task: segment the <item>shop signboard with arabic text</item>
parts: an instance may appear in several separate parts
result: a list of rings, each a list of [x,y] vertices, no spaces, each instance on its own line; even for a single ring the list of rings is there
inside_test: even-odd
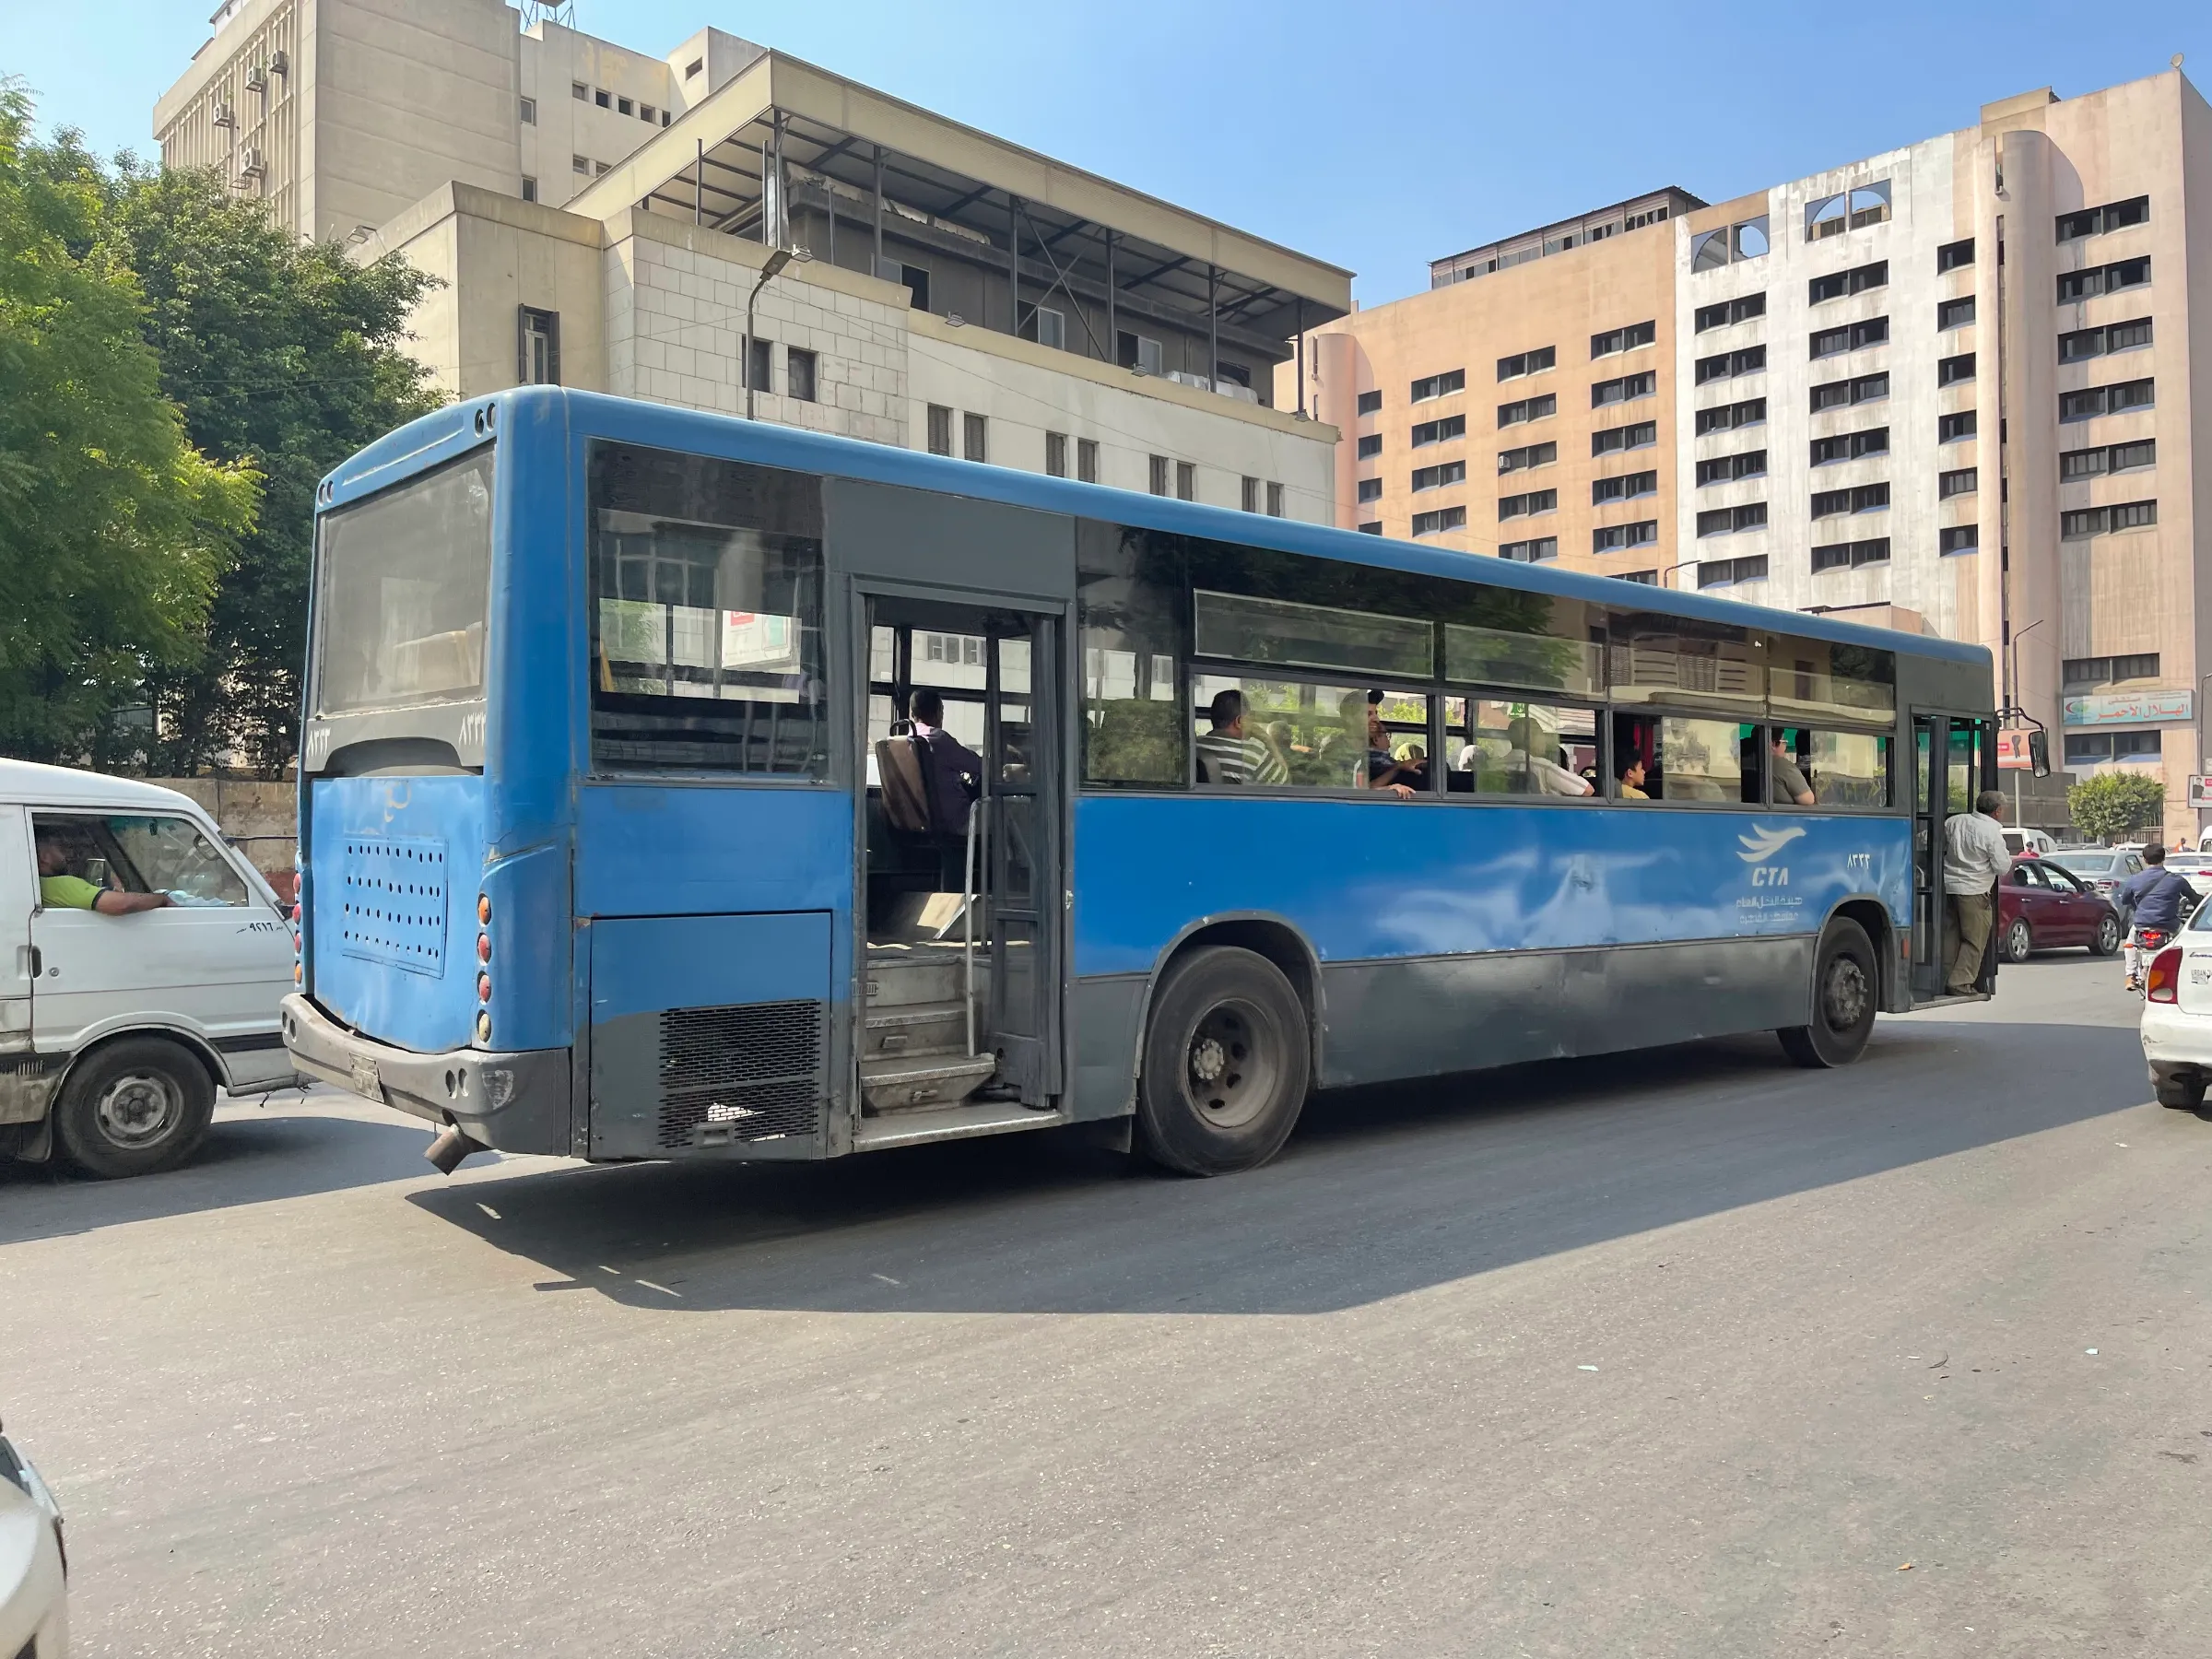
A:
[[[2189,689],[2074,695],[2062,699],[2062,723],[2068,727],[2095,726],[2189,721],[2193,719],[2193,692]]]

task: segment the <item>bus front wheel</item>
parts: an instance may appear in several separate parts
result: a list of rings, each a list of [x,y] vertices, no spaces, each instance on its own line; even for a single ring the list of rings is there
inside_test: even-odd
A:
[[[1855,922],[1840,917],[1830,923],[1818,943],[1812,992],[1811,1021],[1805,1026],[1783,1029],[1776,1032],[1786,1053],[1800,1065],[1819,1068],[1840,1066],[1855,1061],[1862,1054],[1872,1031],[1878,998],[1878,978],[1873,948],[1864,929]]]
[[[1168,1169],[1201,1177],[1233,1172],[1261,1165],[1278,1151],[1296,1123],[1309,1088],[1311,1052],[1304,1009],[1287,976],[1268,959],[1243,948],[1216,947],[1200,949],[1171,966],[1157,993],[1147,1030],[1138,1097],[1137,1125],[1145,1155]]]

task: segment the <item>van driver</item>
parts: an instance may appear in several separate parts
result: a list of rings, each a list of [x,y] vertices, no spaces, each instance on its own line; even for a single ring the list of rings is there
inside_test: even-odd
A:
[[[163,892],[135,893],[103,888],[69,872],[72,849],[62,834],[41,826],[35,831],[41,902],[48,907],[84,909],[110,915],[130,914],[170,906],[172,900]]]

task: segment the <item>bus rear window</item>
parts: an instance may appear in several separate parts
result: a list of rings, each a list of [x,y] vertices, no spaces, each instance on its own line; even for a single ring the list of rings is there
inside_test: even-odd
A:
[[[429,473],[323,517],[319,536],[315,712],[326,715],[481,699],[490,565],[493,450],[488,445]]]
[[[827,771],[827,716],[822,650],[822,531],[819,479],[771,467],[612,443],[598,443],[591,460],[591,727],[594,767],[612,772],[721,771],[822,777]]]

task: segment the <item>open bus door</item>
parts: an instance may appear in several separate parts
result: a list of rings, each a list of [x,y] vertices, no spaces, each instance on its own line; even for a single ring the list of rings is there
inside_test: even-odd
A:
[[[1971,811],[1975,794],[1996,784],[1996,725],[1993,717],[1914,712],[1913,905],[1911,973],[1914,1006],[1958,1000],[1946,992],[1946,975],[1956,935],[1949,923],[1943,882],[1945,824],[1948,817]],[[1976,987],[1984,994],[1994,991],[2000,930],[1994,921]]]

